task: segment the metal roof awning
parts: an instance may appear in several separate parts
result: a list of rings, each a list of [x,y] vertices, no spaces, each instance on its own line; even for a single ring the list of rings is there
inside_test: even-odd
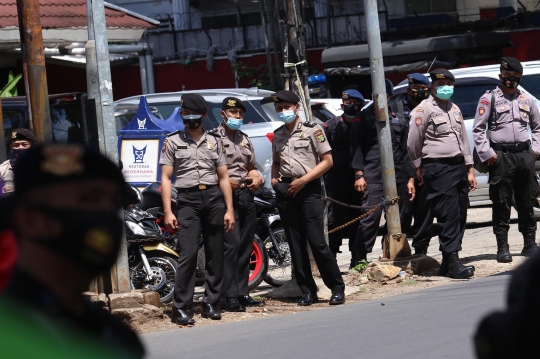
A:
[[[499,53],[502,48],[512,46],[510,34],[506,32],[495,33],[491,32],[475,33],[402,41],[382,42],[382,49],[385,66],[399,66],[405,64],[422,63],[427,62],[431,63],[435,58],[439,61],[451,63],[458,63],[472,59],[481,61],[488,57],[492,57]],[[325,49],[322,53],[322,63],[325,68],[342,68],[365,67],[369,68],[369,48],[367,44]]]

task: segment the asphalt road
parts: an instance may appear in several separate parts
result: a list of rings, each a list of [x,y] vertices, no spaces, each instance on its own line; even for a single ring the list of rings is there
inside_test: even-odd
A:
[[[171,331],[145,334],[141,336],[152,359],[205,358],[257,359],[296,358],[369,358],[374,359],[473,358],[472,336],[481,318],[491,311],[503,308],[506,290],[510,276],[506,274],[432,288],[392,297],[302,313],[212,326],[187,328]]]

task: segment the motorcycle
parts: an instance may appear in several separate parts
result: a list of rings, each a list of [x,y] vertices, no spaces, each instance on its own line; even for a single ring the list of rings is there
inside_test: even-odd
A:
[[[276,204],[275,193],[272,189],[266,188],[260,188],[255,195],[254,199],[257,215],[257,236],[264,239],[263,244],[268,254],[269,260],[269,264],[267,272],[264,278],[265,282],[275,287],[279,287],[291,279],[291,255],[290,250],[282,224],[280,216],[276,209]]]
[[[130,275],[130,285],[132,289],[148,289],[158,292],[161,303],[167,303],[172,300],[178,255],[171,246],[175,244],[165,239],[155,217],[149,213],[133,205],[142,202],[142,195],[139,190],[127,185],[128,201],[129,205],[124,208],[125,227]]]
[[[160,182],[156,182],[147,186],[142,192],[142,201],[138,207],[154,215],[159,220],[157,222],[161,229],[164,240],[172,241],[171,237],[177,238],[177,231],[166,229],[164,221],[164,213],[161,198],[161,187]],[[253,242],[253,251],[250,258],[250,274],[248,280],[248,286],[250,290],[255,288],[265,279],[268,267],[268,256],[267,251],[263,242],[257,234]],[[205,260],[204,247],[202,241],[202,237],[198,239],[199,247],[197,261],[195,285],[199,286],[204,285],[205,271]],[[171,198],[171,207],[174,213],[176,206],[177,191],[173,187]]]

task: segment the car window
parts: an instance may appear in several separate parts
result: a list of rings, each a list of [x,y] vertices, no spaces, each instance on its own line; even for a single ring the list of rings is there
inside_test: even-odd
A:
[[[272,101],[268,101],[270,102],[263,100],[259,101],[253,101],[252,104],[261,111],[259,112],[267,116],[270,121],[279,121],[278,115],[277,114],[275,110],[274,102]]]
[[[60,101],[62,102],[52,103],[50,105],[51,120],[53,135],[53,141],[58,142],[65,142],[69,143],[80,142],[84,142],[84,137],[82,127],[82,111],[80,101]]]
[[[316,105],[311,107],[312,111],[312,114],[314,118],[320,120],[324,124],[327,120],[332,119],[335,117],[330,111],[326,109],[324,105]]]
[[[4,133],[6,144],[5,142],[6,149],[6,153],[10,151],[9,144],[11,136],[12,130],[16,129],[20,127],[21,122],[23,122],[23,113],[15,110],[3,110],[3,119]]]
[[[451,100],[459,107],[464,118],[470,118],[475,116],[476,111],[480,97],[488,90],[494,89],[493,84],[480,84],[474,85],[470,84],[472,85],[458,86],[457,85]]]
[[[540,99],[540,74],[535,74],[533,75],[523,75],[521,82],[521,86],[528,92],[535,97],[535,98]]]
[[[167,119],[172,115],[175,108],[180,106],[180,101],[176,101],[178,102],[168,103],[151,103],[151,106],[153,106],[157,108],[162,117],[162,119]]]

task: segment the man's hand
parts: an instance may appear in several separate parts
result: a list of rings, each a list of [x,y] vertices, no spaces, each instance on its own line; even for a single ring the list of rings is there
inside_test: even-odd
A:
[[[276,183],[281,182],[282,182],[281,178],[272,178],[271,182],[271,186],[274,187]]]
[[[422,173],[422,169],[421,166],[417,168],[416,173],[417,178],[419,182],[418,184],[419,186],[423,186],[424,184]]]
[[[172,213],[168,213],[164,215],[164,220],[166,228],[170,230],[174,230],[178,229],[178,222],[176,216]]]
[[[238,189],[239,187],[239,183],[235,180],[231,178],[229,178],[229,181],[231,185],[232,190],[234,191]]]
[[[251,193],[255,193],[260,188],[263,183],[262,177],[258,175],[257,176],[249,177],[247,177],[253,181],[249,186],[248,184],[248,189]]]
[[[477,185],[477,181],[475,175],[474,168],[471,166],[468,170],[468,177],[469,187],[469,191],[473,191],[476,189]]]
[[[496,153],[492,158],[488,159],[488,163],[490,166],[494,166],[497,161],[498,156],[497,155]]]
[[[303,178],[301,178],[294,180],[289,186],[288,191],[288,195],[292,197],[295,197],[304,187],[307,183]]]
[[[407,188],[409,196],[409,201],[413,201],[414,200],[416,191],[415,192],[414,178],[410,178],[408,181],[407,186]]]
[[[231,231],[234,227],[235,223],[234,212],[232,211],[227,211],[224,216],[224,228],[227,233]]]
[[[356,180],[354,186],[355,190],[362,193],[366,190],[367,186],[367,183],[364,178],[359,178],[361,179]]]

